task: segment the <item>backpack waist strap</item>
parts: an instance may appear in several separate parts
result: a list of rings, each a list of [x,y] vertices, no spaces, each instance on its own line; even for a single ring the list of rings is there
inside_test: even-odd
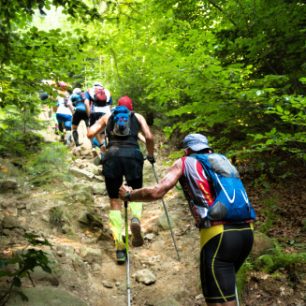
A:
[[[214,221],[210,221],[211,226],[218,225],[231,224],[235,225],[233,224],[245,224],[252,223],[255,221],[252,219],[248,219],[250,220],[236,221],[224,221],[222,220],[218,221],[220,220]]]
[[[135,148],[139,148],[139,145],[136,143],[123,143],[125,144],[118,142],[116,142],[112,141],[109,145],[108,147],[110,148],[111,147],[121,148],[124,147],[130,148],[134,147]]]

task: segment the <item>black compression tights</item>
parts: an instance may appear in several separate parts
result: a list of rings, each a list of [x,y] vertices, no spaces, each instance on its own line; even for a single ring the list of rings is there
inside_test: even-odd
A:
[[[201,251],[200,273],[203,292],[207,303],[223,303],[229,301],[235,300],[235,275],[247,257],[251,250],[253,242],[253,231],[248,223],[242,225],[224,225],[224,231],[211,239],[205,244]]]

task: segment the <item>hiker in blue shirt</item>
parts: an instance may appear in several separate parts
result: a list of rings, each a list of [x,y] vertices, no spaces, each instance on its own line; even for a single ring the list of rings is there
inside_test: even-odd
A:
[[[72,124],[72,135],[76,146],[80,146],[79,137],[78,131],[77,130],[79,125],[82,120],[86,123],[85,124],[87,129],[89,125],[89,119],[86,110],[86,106],[84,102],[85,99],[84,94],[80,88],[75,88],[72,93],[72,94],[69,99],[69,105],[73,113]]]
[[[120,187],[119,195],[122,200],[135,202],[140,201],[150,202],[160,199],[179,182],[181,183],[184,193],[195,221],[195,225],[200,229],[200,244],[201,248],[200,259],[200,272],[203,294],[208,306],[235,306],[237,297],[236,290],[235,275],[244,262],[251,250],[253,242],[253,222],[255,218],[255,213],[248,200],[244,188],[239,184],[240,180],[236,169],[224,156],[214,153],[205,136],[201,134],[189,134],[184,139],[185,156],[176,160],[164,177],[154,186],[137,189],[124,185]],[[248,213],[240,217],[240,210],[237,211],[238,215],[235,220],[227,219],[230,209],[225,209],[226,198],[223,203],[219,202],[219,195],[224,193],[233,206],[244,203]],[[204,165],[197,157],[208,158],[213,166],[220,181],[224,180],[223,189],[218,194]],[[226,179],[238,187],[227,194],[225,186]],[[232,177],[224,177],[218,173],[233,173]],[[216,215],[215,207],[219,211]]]
[[[138,133],[141,132],[145,139],[145,143],[148,154],[147,158],[151,163],[155,163],[154,154],[154,143],[153,136],[145,119],[141,114],[133,112],[132,100],[127,95],[118,99],[118,106],[113,110],[112,114],[108,114],[100,118],[94,125],[90,127],[87,135],[90,139],[106,128],[107,142],[107,151],[102,162],[103,168],[103,173],[111,207],[109,214],[109,220],[112,233],[115,243],[117,264],[123,264],[126,260],[126,253],[125,244],[123,240],[122,233],[124,222],[121,214],[122,202],[119,198],[119,190],[124,178],[128,184],[134,188],[141,188],[143,183],[143,168],[144,158],[138,143]],[[140,246],[144,243],[141,231],[140,220],[142,212],[142,204],[134,202],[129,205],[132,215],[130,228],[132,233],[132,245],[136,247]]]

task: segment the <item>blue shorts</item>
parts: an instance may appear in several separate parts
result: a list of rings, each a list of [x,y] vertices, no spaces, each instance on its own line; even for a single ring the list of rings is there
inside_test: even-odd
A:
[[[72,115],[56,113],[56,118],[58,122],[58,124],[62,126],[67,130],[71,130],[72,124]]]

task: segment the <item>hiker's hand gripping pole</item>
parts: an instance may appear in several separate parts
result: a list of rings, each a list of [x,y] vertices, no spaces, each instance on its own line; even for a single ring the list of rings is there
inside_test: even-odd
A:
[[[178,261],[180,261],[180,257],[177,246],[175,240],[174,235],[171,224],[169,217],[167,208],[165,203],[163,199],[163,198],[161,199],[165,213],[169,227],[173,243],[174,246],[176,251]],[[155,163],[151,163],[152,165],[153,172],[157,183],[159,182],[158,179],[154,164]]]
[[[131,292],[130,273],[130,266],[129,249],[128,234],[129,236],[128,227],[128,201],[124,201],[125,219],[125,238],[126,254],[127,258],[126,263],[126,278],[127,296],[127,305],[130,306],[131,306]]]

